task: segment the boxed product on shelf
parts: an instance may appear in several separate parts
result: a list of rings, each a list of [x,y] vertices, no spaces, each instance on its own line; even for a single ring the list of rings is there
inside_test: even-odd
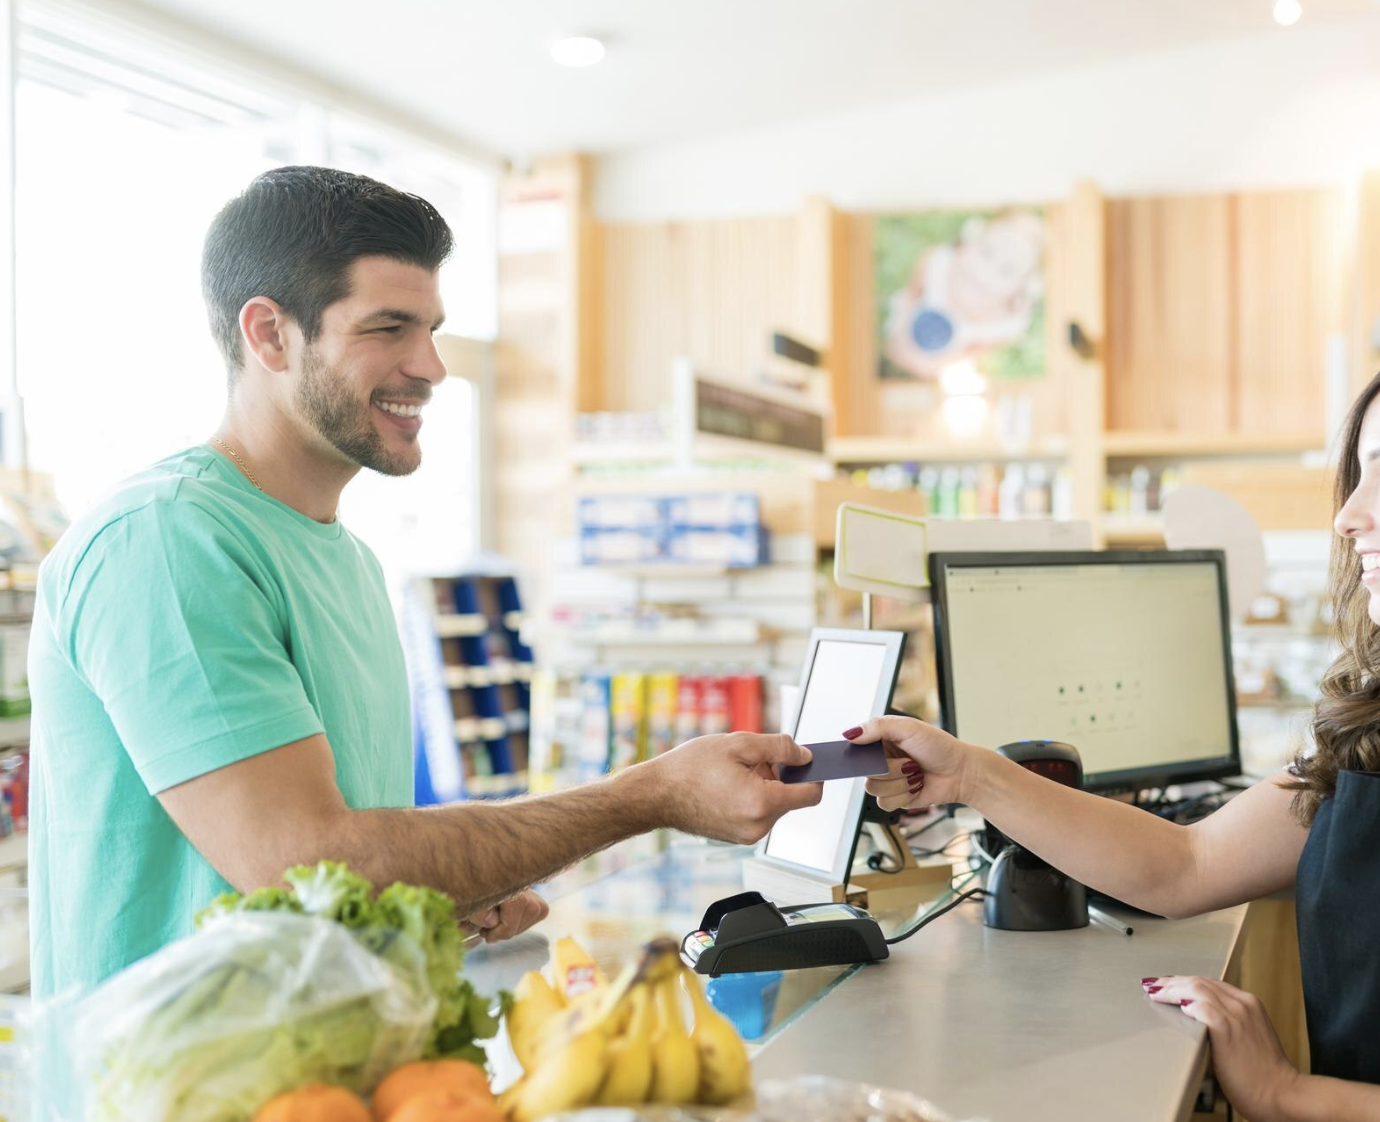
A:
[[[646,754],[649,759],[668,750],[676,745],[676,719],[678,707],[679,675],[674,673],[657,673],[648,677],[646,695]]]
[[[666,501],[661,497],[608,495],[580,497],[577,502],[577,524],[581,530],[657,528],[666,521]]]
[[[750,568],[766,562],[768,553],[768,537],[766,529],[759,524],[736,526],[708,527],[672,525],[666,531],[665,555],[671,562],[687,564],[715,565],[727,568]]]
[[[759,495],[752,492],[713,492],[671,496],[666,501],[666,516],[672,525],[703,527],[723,527],[756,525],[761,523]]]
[[[612,738],[611,711],[611,679],[608,675],[591,674],[583,676],[580,686],[581,712],[577,772],[592,777],[603,773],[608,767],[611,756]]]
[[[616,770],[647,759],[647,675],[635,672],[614,674],[610,685],[611,741],[609,769]]]
[[[577,501],[577,524],[580,562],[584,565],[648,564],[662,562],[742,568],[766,563],[768,555],[768,534],[761,518],[760,500],[755,493],[733,491],[656,497],[640,496],[584,496]]]
[[[675,742],[680,743],[700,735],[703,715],[703,703],[705,684],[705,678],[699,675],[681,675],[678,680],[677,707],[675,726]]]
[[[735,731],[758,732],[763,731],[763,695],[761,678],[755,675],[734,675],[728,679],[729,721],[731,729]]]
[[[724,733],[731,730],[731,710],[728,681],[726,677],[710,676],[703,679],[700,718],[700,735]]]
[[[585,565],[649,564],[666,559],[666,543],[663,529],[658,526],[639,528],[611,528],[589,527],[581,529],[579,541],[581,563]]]

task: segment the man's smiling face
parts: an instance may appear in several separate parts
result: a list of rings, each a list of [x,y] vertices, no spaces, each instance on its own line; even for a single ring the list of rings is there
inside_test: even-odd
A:
[[[444,319],[437,272],[380,256],[358,258],[351,267],[349,295],[325,308],[318,336],[304,350],[293,397],[296,408],[307,424],[348,461],[387,475],[410,475],[422,462],[418,436],[422,423],[421,410],[446,374],[432,337]]]

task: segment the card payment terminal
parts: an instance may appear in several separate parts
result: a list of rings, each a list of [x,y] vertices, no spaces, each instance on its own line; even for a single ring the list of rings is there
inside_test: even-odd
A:
[[[756,891],[748,891],[720,900],[708,908],[698,930],[687,935],[681,944],[682,956],[697,973],[712,975],[795,969],[876,961],[887,958],[890,952],[879,925],[866,911],[846,904],[824,903],[779,908]]]

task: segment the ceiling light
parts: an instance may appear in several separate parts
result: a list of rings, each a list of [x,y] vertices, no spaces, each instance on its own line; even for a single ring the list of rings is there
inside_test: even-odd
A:
[[[949,396],[982,395],[986,389],[986,381],[971,360],[964,359],[952,363],[944,367],[940,373],[940,381],[945,394]]]
[[[559,40],[552,44],[550,51],[553,60],[560,65],[575,68],[591,67],[597,64],[605,57],[605,46],[599,39],[587,36],[574,36]]]
[[[1273,9],[1273,15],[1277,24],[1286,27],[1291,26],[1299,20],[1302,14],[1302,6],[1299,0],[1276,0]]]

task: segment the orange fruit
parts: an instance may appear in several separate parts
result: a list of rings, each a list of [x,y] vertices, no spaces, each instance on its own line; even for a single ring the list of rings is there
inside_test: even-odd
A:
[[[397,1068],[382,1080],[373,1093],[371,1108],[375,1122],[387,1122],[403,1103],[420,1094],[450,1092],[492,1102],[493,1097],[484,1069],[473,1063],[454,1059],[413,1062]]]
[[[255,1116],[254,1122],[371,1122],[368,1109],[360,1098],[344,1088],[319,1084],[311,1084],[280,1095],[266,1103]]]
[[[389,1122],[505,1122],[503,1114],[491,1099],[481,1098],[469,1093],[443,1092],[425,1092],[407,1100],[389,1118]]]

